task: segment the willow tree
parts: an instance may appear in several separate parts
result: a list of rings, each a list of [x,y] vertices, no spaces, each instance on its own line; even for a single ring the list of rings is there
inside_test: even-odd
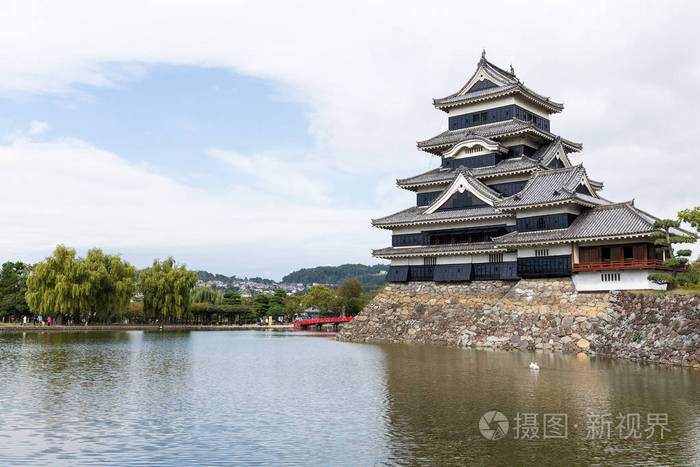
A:
[[[59,244],[51,256],[36,265],[33,272],[27,279],[27,302],[32,312],[49,316],[59,314],[79,317],[87,324],[93,319],[100,321],[108,321],[116,315],[125,314],[135,289],[135,268],[116,255],[106,255],[99,249],[89,249],[86,259],[78,257],[74,249]]]
[[[187,270],[184,265],[177,265],[174,258],[170,257],[164,261],[154,260],[152,267],[142,270],[139,275],[139,284],[144,296],[144,314],[151,319],[157,319],[163,322],[179,321],[184,318],[190,305],[191,291],[197,280],[196,272]]]
[[[48,316],[57,314],[68,315],[79,313],[83,316],[89,313],[90,276],[84,263],[79,260],[74,249],[59,244],[52,255],[34,266],[33,272],[27,279],[27,288],[26,299],[30,309],[34,313]]]
[[[192,303],[206,303],[216,305],[222,303],[222,295],[218,292],[210,287],[203,286],[201,287],[195,287],[192,292],[191,299]]]
[[[105,254],[99,249],[88,250],[84,263],[88,271],[90,287],[88,298],[90,310],[97,320],[103,322],[109,322],[116,316],[122,316],[126,314],[130,302],[135,290],[136,268],[118,256]]]
[[[28,312],[28,306],[26,300],[26,293],[27,289],[26,280],[29,273],[29,269],[26,264],[19,262],[5,262],[0,270],[0,317],[3,318],[10,315],[18,317],[24,315]]]

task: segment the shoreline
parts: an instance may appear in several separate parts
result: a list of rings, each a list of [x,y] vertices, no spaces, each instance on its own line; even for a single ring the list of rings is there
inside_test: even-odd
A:
[[[111,325],[67,326],[63,325],[41,326],[34,326],[30,325],[26,326],[0,326],[0,333],[7,332],[43,332],[47,331],[66,332],[109,331],[133,331],[137,330],[148,331],[210,330],[250,330],[254,329],[265,330],[290,330],[294,329],[292,324],[276,325],[269,326],[269,325],[262,326],[255,324],[249,324],[247,325],[145,325]]]

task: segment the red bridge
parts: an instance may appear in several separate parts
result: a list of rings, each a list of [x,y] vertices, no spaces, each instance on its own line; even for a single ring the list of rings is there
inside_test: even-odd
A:
[[[337,327],[339,323],[352,321],[353,317],[331,317],[327,318],[323,318],[302,320],[298,321],[293,324],[294,328],[299,328],[303,329],[308,328],[314,326],[318,326],[319,328],[325,324],[331,324]]]

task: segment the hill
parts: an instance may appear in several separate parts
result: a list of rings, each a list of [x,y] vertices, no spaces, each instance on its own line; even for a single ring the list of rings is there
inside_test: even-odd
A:
[[[339,285],[344,279],[358,278],[363,287],[367,289],[375,289],[384,285],[386,281],[386,274],[390,266],[383,264],[375,265],[371,266],[359,264],[345,264],[338,266],[322,266],[311,268],[306,268],[295,271],[283,277],[282,282],[287,283],[294,283],[311,284],[316,283],[334,285]]]

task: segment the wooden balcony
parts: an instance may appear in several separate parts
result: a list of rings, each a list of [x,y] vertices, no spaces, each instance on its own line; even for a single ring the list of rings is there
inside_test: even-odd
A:
[[[645,269],[668,270],[672,269],[662,265],[663,261],[659,259],[624,259],[622,260],[608,260],[596,262],[591,262],[577,263],[573,265],[572,270],[574,272],[594,271],[617,270]]]

